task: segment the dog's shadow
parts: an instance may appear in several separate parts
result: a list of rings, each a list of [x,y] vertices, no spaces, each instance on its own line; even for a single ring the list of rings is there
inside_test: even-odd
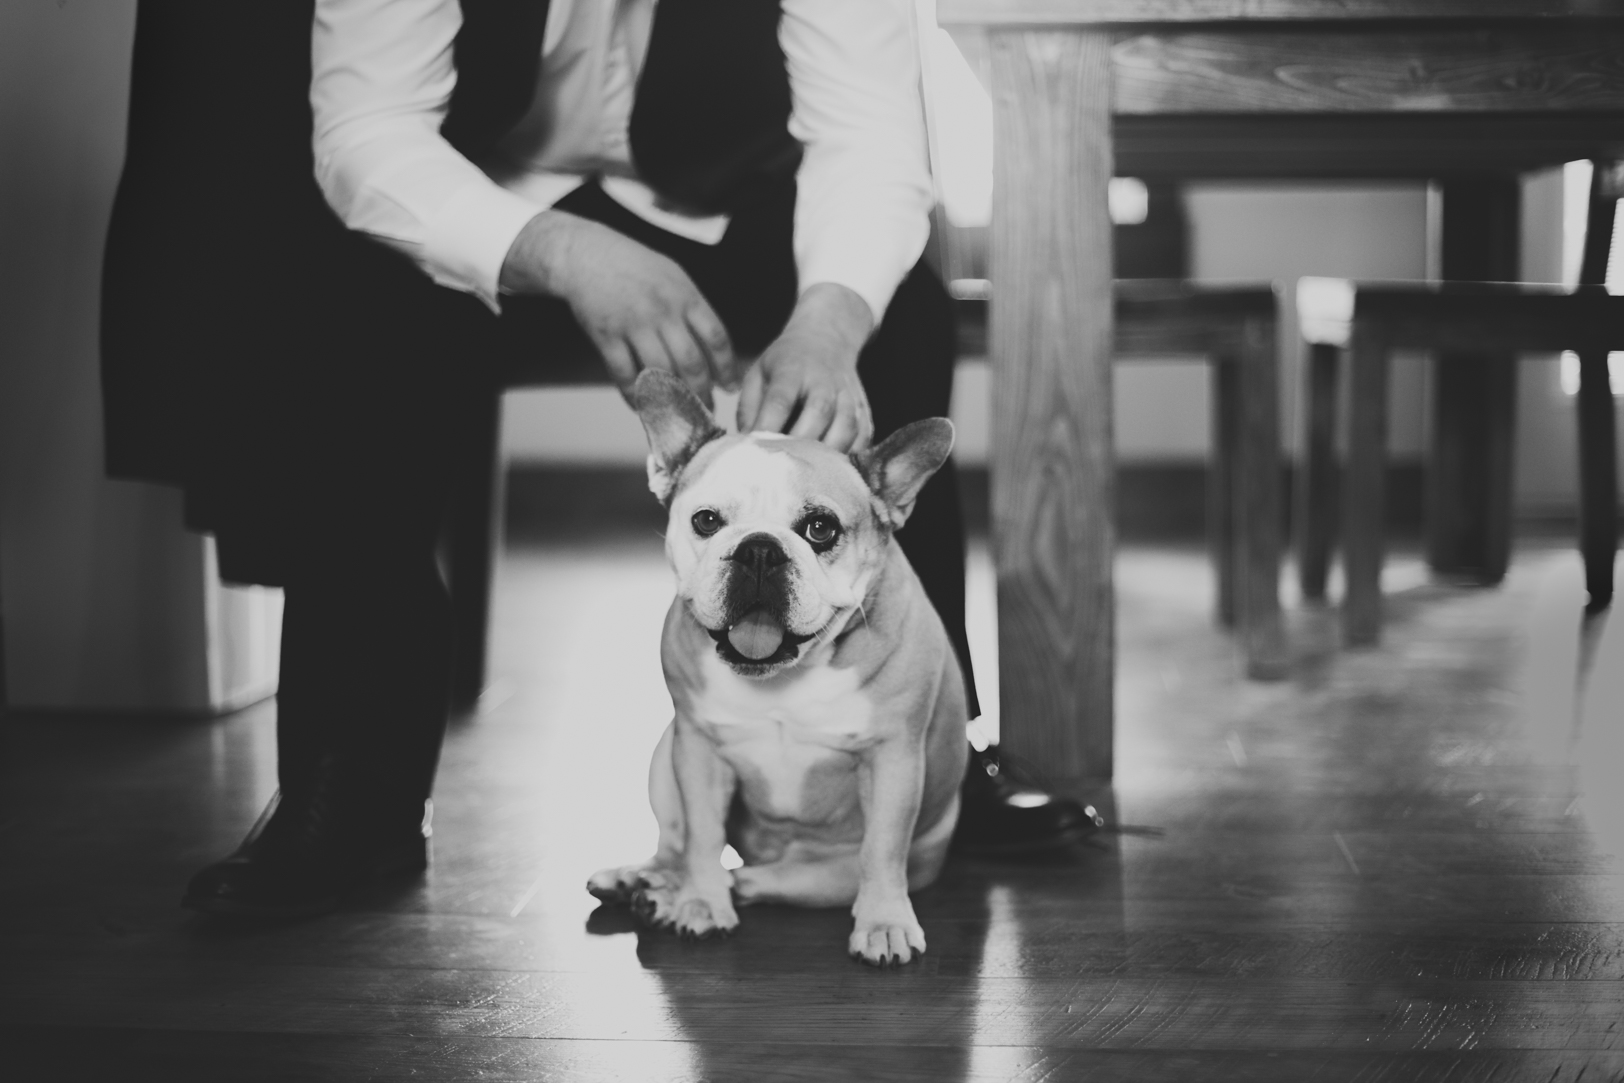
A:
[[[641,925],[628,905],[599,905],[585,921],[588,935],[635,935],[638,961],[659,980],[673,1017],[696,1050],[695,1075],[706,1078],[750,1077],[764,1056],[782,1057],[787,1044],[815,1042],[819,1078],[861,1078],[883,1073],[890,1057],[907,1076],[951,1082],[968,1078],[972,1044],[1007,1044],[1007,1035],[979,1033],[974,1020],[1007,1018],[1011,1007],[1000,1001],[1021,995],[1030,966],[1054,953],[1042,940],[1060,925],[1086,927],[1092,942],[1108,955],[1114,942],[1123,953],[1122,875],[1116,839],[1104,834],[1061,852],[1017,861],[951,857],[937,882],[912,896],[930,945],[925,955],[906,966],[878,970],[846,957],[850,910],[760,906],[742,909],[739,930],[727,937],[697,942]],[[1003,1011],[977,1011],[990,996]]]

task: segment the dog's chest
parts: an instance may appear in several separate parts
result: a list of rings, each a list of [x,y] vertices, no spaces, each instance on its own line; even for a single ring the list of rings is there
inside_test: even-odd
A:
[[[754,681],[736,675],[718,659],[707,659],[704,668],[704,687],[694,701],[696,719],[721,746],[766,740],[810,745],[838,751],[856,751],[874,742],[875,708],[855,669],[824,666],[795,674],[791,680]]]
[[[781,819],[823,822],[837,817],[854,799],[851,755],[876,741],[874,707],[855,670],[825,667],[800,673],[791,681],[755,682],[737,676],[718,661],[706,667],[706,686],[695,702],[695,721],[738,772],[742,795],[758,811]]]

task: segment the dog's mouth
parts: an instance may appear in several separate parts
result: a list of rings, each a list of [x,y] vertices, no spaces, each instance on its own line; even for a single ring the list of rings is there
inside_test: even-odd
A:
[[[706,629],[716,643],[718,654],[733,667],[743,672],[763,672],[796,659],[802,645],[816,638],[816,634],[800,635],[790,632],[765,609],[757,608],[747,612],[731,625],[721,629]]]

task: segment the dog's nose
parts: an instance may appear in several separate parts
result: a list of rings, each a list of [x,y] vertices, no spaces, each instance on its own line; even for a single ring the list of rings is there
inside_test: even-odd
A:
[[[748,536],[738,543],[728,559],[743,566],[759,578],[765,575],[773,569],[788,562],[789,558],[775,538],[767,534],[756,534]]]

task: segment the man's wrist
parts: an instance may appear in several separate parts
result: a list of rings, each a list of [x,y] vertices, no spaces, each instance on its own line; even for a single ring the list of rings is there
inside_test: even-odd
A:
[[[800,295],[790,321],[790,327],[831,336],[855,358],[874,330],[875,322],[873,313],[867,302],[854,290],[838,283],[822,282],[807,287]]]
[[[528,221],[516,237],[504,259],[499,277],[499,286],[502,292],[510,294],[564,296],[564,277],[562,270],[569,260],[581,220],[575,216],[557,210],[543,210]]]

